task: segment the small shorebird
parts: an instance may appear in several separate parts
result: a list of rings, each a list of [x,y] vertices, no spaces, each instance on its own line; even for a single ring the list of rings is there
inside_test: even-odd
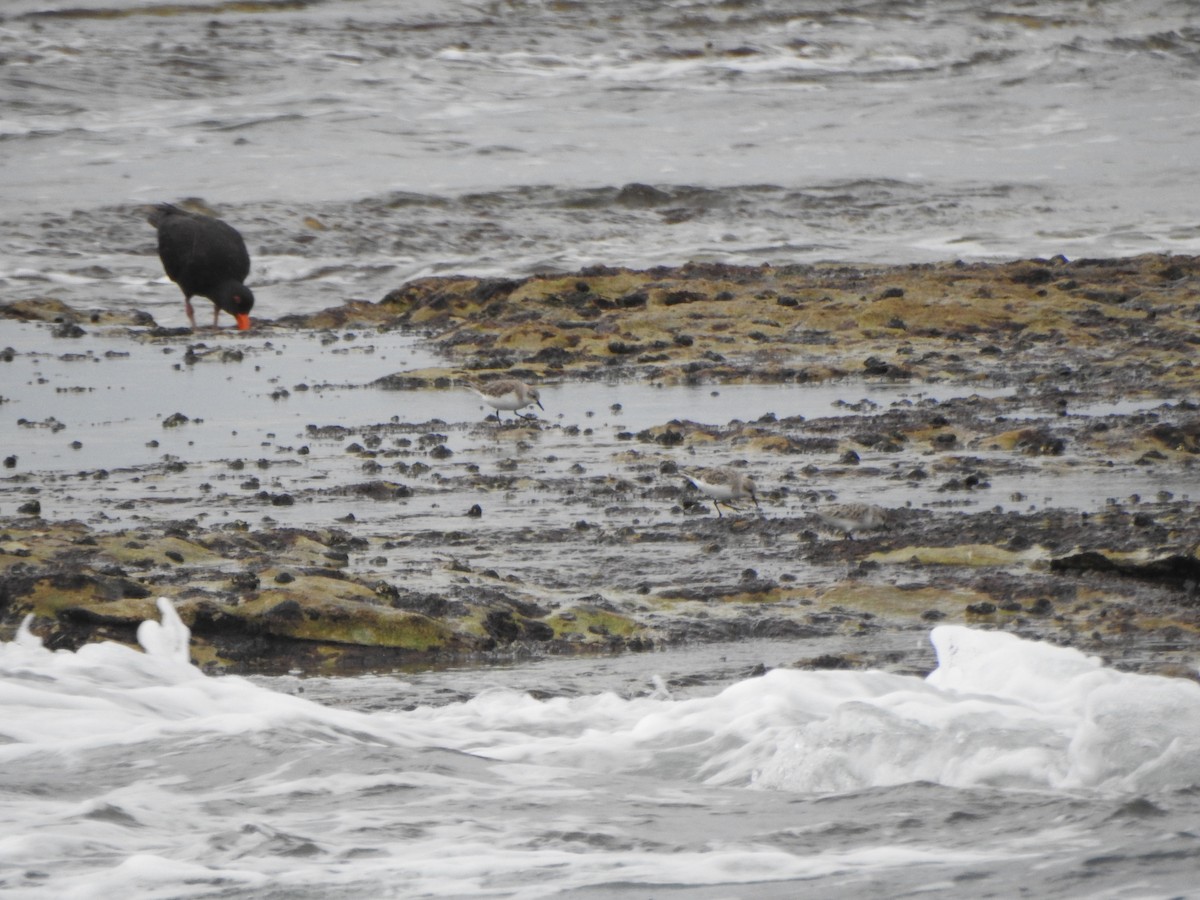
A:
[[[496,416],[500,422],[500,410],[513,411],[515,416],[526,419],[530,419],[535,417],[520,414],[518,410],[535,403],[540,408],[544,410],[538,390],[516,379],[501,379],[482,383],[465,382],[466,386],[476,394],[485,403],[497,411]]]
[[[723,517],[719,506],[722,502],[732,510],[737,510],[729,501],[738,500],[748,496],[762,513],[756,497],[756,485],[752,477],[736,470],[726,467],[715,467],[698,469],[680,469],[681,474],[703,493],[713,500],[718,516]]]
[[[840,532],[848,539],[853,539],[854,532],[874,530],[887,524],[887,510],[877,505],[857,503],[851,504],[828,506],[816,511],[817,517],[832,530]]]

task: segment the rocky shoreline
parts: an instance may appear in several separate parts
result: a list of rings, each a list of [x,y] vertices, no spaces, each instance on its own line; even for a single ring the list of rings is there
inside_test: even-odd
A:
[[[496,661],[543,654],[649,652],[689,642],[796,636],[836,639],[836,649],[797,665],[922,670],[922,655],[872,651],[872,635],[962,622],[1076,646],[1126,669],[1196,676],[1200,520],[1189,497],[1200,446],[1195,353],[1200,340],[1200,258],[1149,256],[1128,259],[868,267],[833,265],[747,268],[705,264],[647,271],[603,268],[523,279],[429,278],[405,284],[376,303],[351,302],[316,313],[257,323],[258,335],[419,330],[437,347],[445,366],[398,370],[361,388],[381,392],[449,392],[464,378],[512,377],[568,385],[620,378],[655,385],[818,384],[850,380],[960,389],[958,396],[843,409],[836,415],[772,415],[712,425],[694,408],[590,446],[588,459],[568,457],[590,429],[548,418],[518,423],[393,420],[309,431],[308,442],[354,457],[363,476],[341,483],[247,492],[265,513],[337,492],[361,510],[335,523],[298,525],[177,520],[162,512],[119,527],[40,514],[71,487],[15,465],[0,474],[0,637],[9,640],[26,614],[49,647],[74,649],[94,640],[131,641],[159,595],[171,598],[193,632],[193,660],[211,670],[231,672],[342,672]],[[240,354],[235,339],[161,328],[144,316],[128,321],[47,303],[0,306],[1,317],[101,329],[199,354]],[[756,475],[764,507],[723,516],[678,473],[683,464],[731,464]],[[879,495],[887,523],[848,539],[821,518],[830,503]],[[435,486],[444,521],[406,529],[394,512]],[[496,523],[472,497],[532,497],[531,506]],[[1159,487],[1134,495],[1122,486],[1143,481]],[[535,448],[554,437],[552,465]],[[458,436],[492,443],[452,449]]]

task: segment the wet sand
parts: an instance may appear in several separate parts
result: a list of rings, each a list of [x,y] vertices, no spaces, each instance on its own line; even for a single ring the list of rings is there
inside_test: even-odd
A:
[[[693,642],[805,637],[801,666],[923,669],[930,660],[895,636],[957,621],[1071,644],[1127,669],[1193,675],[1196,655],[1196,600],[1200,430],[1193,359],[1200,332],[1200,260],[1152,255],[1119,260],[1031,260],[985,265],[604,268],[526,279],[428,278],[402,285],[377,302],[348,302],[317,313],[257,320],[254,332],[189,332],[144,314],[83,311],[45,301],[0,305],[4,469],[0,470],[0,637],[9,638],[26,613],[50,646],[74,648],[100,638],[130,642],[158,595],[172,597],[192,630],[195,661],[217,671],[343,672],[496,661],[547,654],[650,652]],[[494,419],[463,381],[515,376],[540,387],[545,408],[534,420]],[[759,503],[721,512],[683,477],[680,469],[716,464],[754,475]],[[849,535],[831,521],[842,504],[877,505],[880,519]]]

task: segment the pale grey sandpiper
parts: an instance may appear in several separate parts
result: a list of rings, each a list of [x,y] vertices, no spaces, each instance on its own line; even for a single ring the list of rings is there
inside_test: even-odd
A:
[[[814,511],[818,518],[832,530],[842,533],[844,537],[852,540],[854,533],[879,529],[887,524],[888,520],[887,510],[876,505],[863,503],[846,504],[826,506]]]
[[[477,395],[482,401],[496,410],[497,421],[501,421],[500,410],[512,411],[515,416],[525,419],[531,419],[535,417],[520,414],[519,410],[534,403],[544,410],[538,389],[519,380],[510,378],[479,383],[467,381],[465,385]]]
[[[732,510],[738,509],[729,502],[747,497],[753,501],[756,508],[762,513],[756,497],[757,487],[752,477],[737,470],[727,467],[713,467],[696,469],[680,469],[681,474],[703,493],[712,500],[719,517],[723,517],[719,505],[723,503]]]

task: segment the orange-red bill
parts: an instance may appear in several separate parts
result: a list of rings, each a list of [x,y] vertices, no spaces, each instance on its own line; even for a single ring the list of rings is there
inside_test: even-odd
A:
[[[235,318],[237,322],[237,326],[238,330],[248,330],[251,326],[250,317],[246,314],[236,314]]]

